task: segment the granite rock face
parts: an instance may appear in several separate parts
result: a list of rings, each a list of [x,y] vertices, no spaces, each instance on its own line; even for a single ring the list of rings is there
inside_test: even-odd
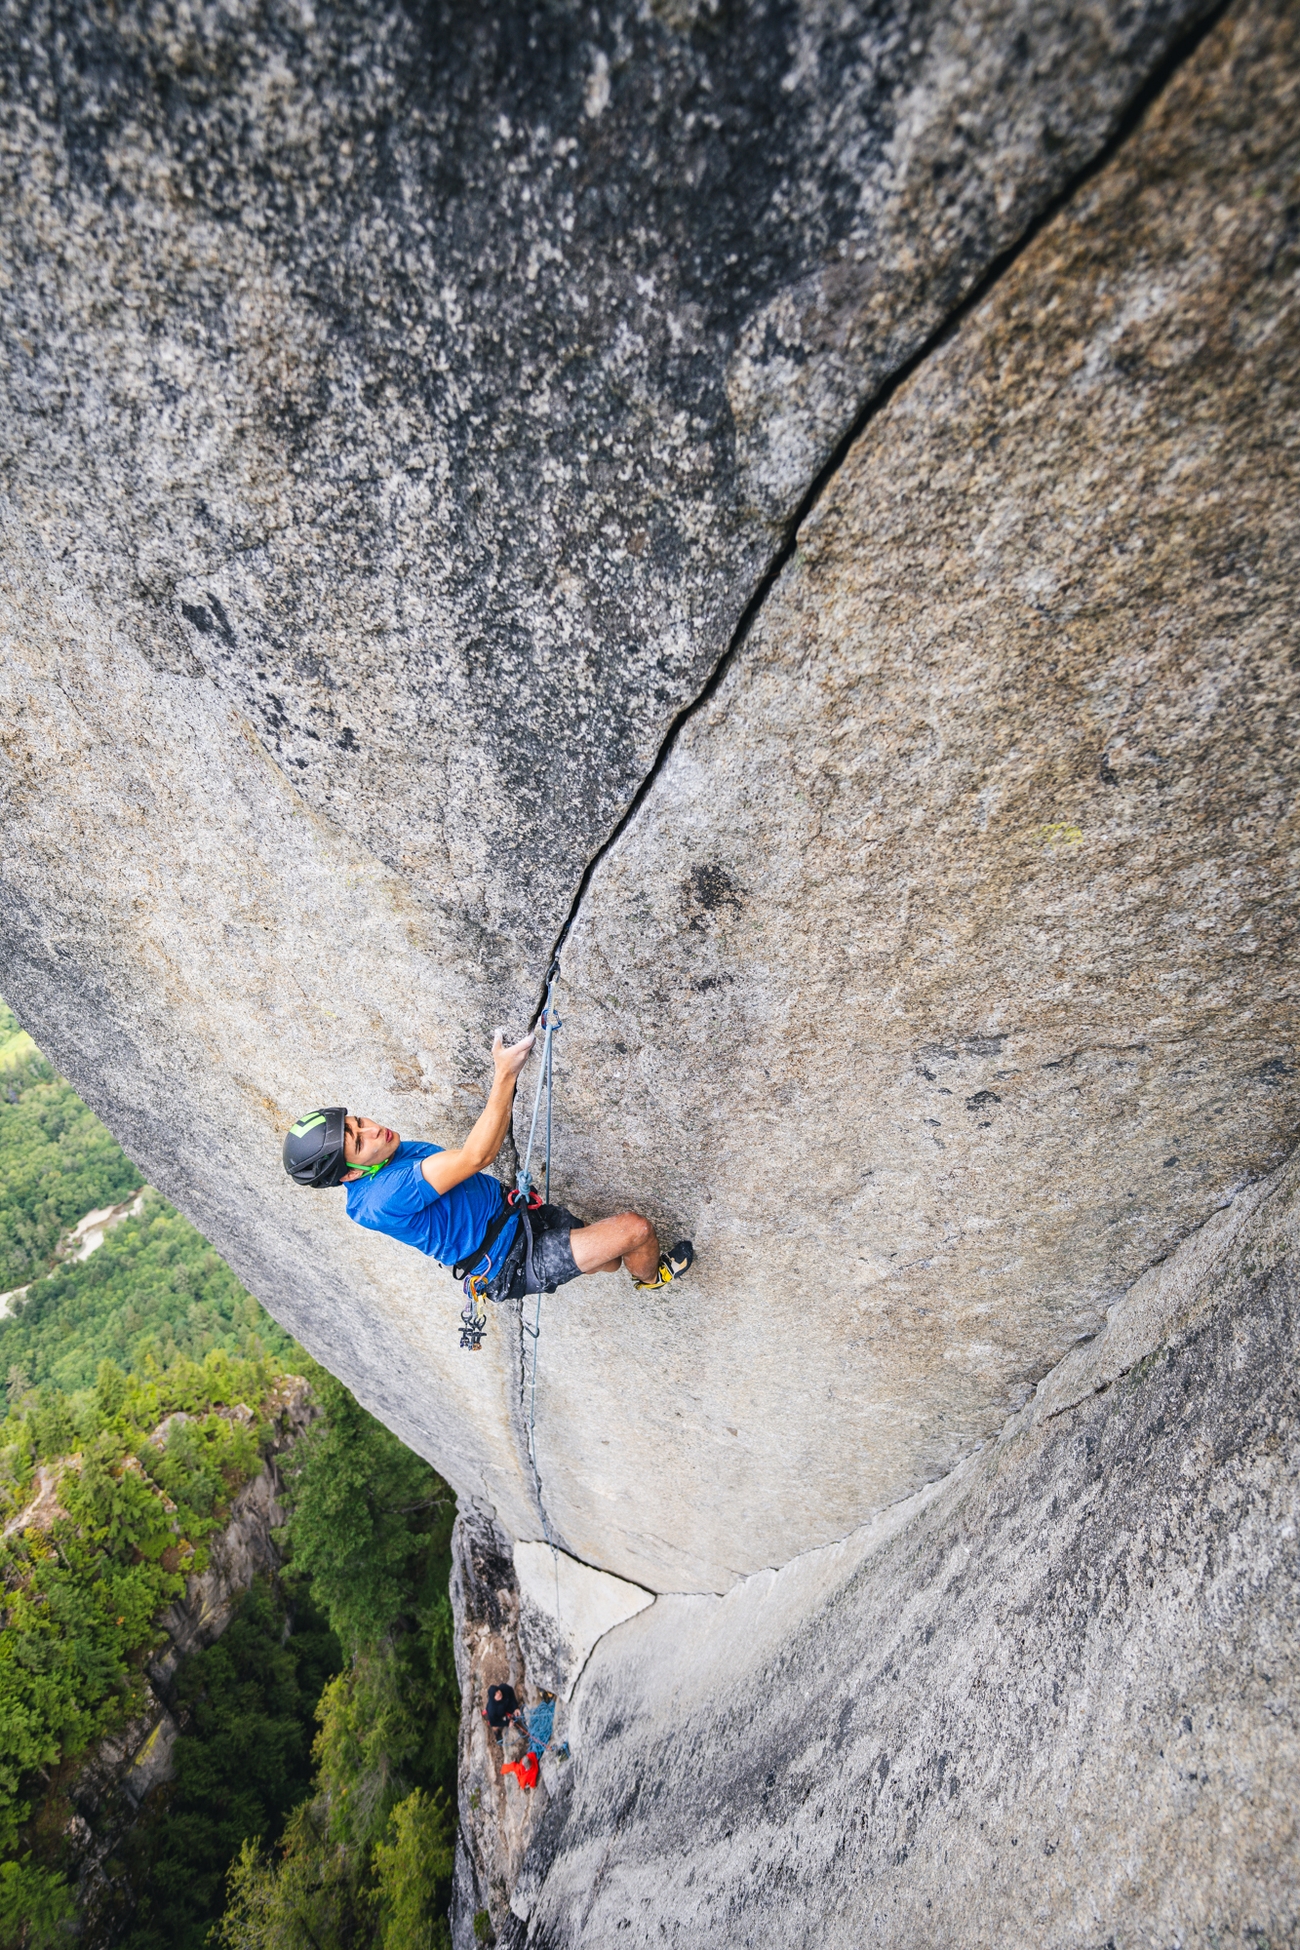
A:
[[[540,1542],[524,1540],[514,1545],[513,1562],[520,1600],[519,1641],[528,1672],[536,1684],[569,1700],[596,1643],[615,1625],[645,1609],[654,1600],[648,1591],[596,1569]]]
[[[1300,1093],[1295,1057],[1300,426],[1295,11],[1265,8],[1224,21],[1110,166],[1055,220],[870,425],[799,535],[798,550],[719,686],[681,731],[639,812],[593,875],[566,952],[561,1196],[600,1211],[643,1200],[669,1237],[694,1236],[698,1271],[621,1334],[621,1386],[607,1388],[600,1299],[554,1304],[537,1437],[549,1517],[572,1548],[657,1589],[712,1585],[846,1533],[860,1518],[935,1479],[989,1434],[1127,1286],[1220,1203],[1291,1149]],[[623,1551],[600,1550],[616,1512]]]
[[[7,12],[3,656],[0,660],[0,992],[137,1159],[279,1318],[462,1493],[460,1622],[467,1665],[458,1941],[479,1911],[538,1945],[678,1940],[1005,1943],[1286,1942],[1293,1580],[1292,1251],[1220,1264],[1297,1135],[1294,942],[1300,321],[1300,19],[1282,0],[1240,0],[1192,47],[1193,7],[842,9],[651,0],[639,11],[120,7],[108,25],[46,6]],[[566,915],[555,1193],[584,1215],[633,1204],[700,1249],[688,1283],[649,1300],[606,1278],[544,1301],[531,1456],[531,1344],[518,1305],[494,1309],[482,1353],[457,1348],[458,1291],[439,1270],[283,1179],[278,1140],[301,1109],[337,1101],[454,1144],[482,1105],[491,1022],[523,1023]],[[598,1641],[572,1698],[578,1782],[515,1808],[475,1740],[479,1682],[527,1665],[514,1544],[545,1540],[656,1597]],[[1182,53],[1112,155],[1079,179],[1172,46]],[[1180,1314],[1165,1303],[1191,1264],[1220,1269]],[[1009,263],[999,255],[1074,185]]]
[[[858,1534],[743,1581],[724,1598],[667,1595],[598,1645],[574,1702],[575,1779],[565,1828],[542,1862],[527,1864],[508,1945],[568,1946],[728,1943],[784,1950],[850,1950],[863,1943],[1134,1950],[1153,1943],[1222,1950],[1296,1943],[1300,1928],[1295,1772],[1300,1762],[1300,1663],[1295,1625],[1299,1600],[1300,1430],[1294,1381],[1300,1331],[1300,1169],[1293,1162],[1136,1285],[1091,1347],[1076,1352],[980,1455]]]
[[[276,1177],[277,1136],[306,1104],[344,1100],[416,1133],[454,1139],[480,1103],[491,1020],[521,1012],[593,847],[641,779],[665,725],[713,666],[814,466],[857,408],[1101,142],[1192,12],[1158,7],[1053,14],[651,11],[614,26],[553,11],[465,20],[374,10],[9,11],[5,221],[12,228],[4,298],[3,991],[156,1182],[218,1243],[246,1282],[385,1419],[522,1537],[544,1530],[521,1440],[518,1331],[506,1323],[476,1366],[460,1356],[441,1278]],[[781,1543],[619,1545],[560,1487],[564,1532],[579,1554],[656,1586],[724,1582]],[[577,769],[515,791],[539,734]],[[563,646],[600,639],[601,681]],[[626,1332],[621,1299],[603,1344]]]
[[[1050,10],[999,0],[964,6],[785,0],[519,4],[127,5],[110,13],[61,0],[10,0],[3,11],[3,352],[8,399],[0,470],[22,553],[45,557],[160,671],[210,677],[309,806],[347,828],[437,919],[439,952],[471,964],[499,1001],[529,998],[583,868],[645,774],[667,725],[709,674],[807,486],[862,404],[1108,138],[1151,70],[1205,9],[1203,0],[1108,0]]]
[[[364,822],[323,799],[237,688],[218,611],[208,609],[209,679],[166,669],[141,581],[117,584],[101,524],[146,536],[155,509],[188,507],[154,414],[153,365],[140,354],[130,442],[103,405],[131,319],[184,293],[106,273],[102,306],[60,337],[54,310],[83,302],[100,251],[132,248],[157,269],[208,220],[178,189],[155,226],[144,188],[38,169],[74,97],[43,84],[8,102],[28,133],[10,159],[33,262],[9,290],[11,353],[2,730],[2,991],[155,1182],[218,1244],[255,1293],[374,1410],[519,1539],[553,1535],[571,1554],[652,1590],[711,1589],[847,1531],[968,1454],[1149,1263],[1288,1148],[1296,1122],[1293,962],[1297,372],[1293,14],[1266,6],[1229,15],[1182,66],[1134,133],[873,418],[802,530],[797,552],[583,896],[566,952],[558,1134],[562,1194],[580,1212],[634,1203],[702,1247],[689,1287],[649,1307],[606,1279],[546,1302],[538,1384],[540,1509],[523,1416],[524,1345],[517,1310],[497,1310],[482,1355],[459,1351],[452,1283],[403,1247],[348,1225],[337,1196],[296,1192],[275,1164],[284,1125],[316,1101],[365,1107],[407,1133],[455,1141],[481,1105],[497,952]],[[487,765],[508,739],[479,741],[471,717],[392,733],[372,790],[377,819],[403,817],[407,752]],[[183,69],[200,86],[231,158],[261,43],[245,21],[237,59]],[[157,88],[159,126],[104,109],[94,142],[150,155],[199,111]],[[382,685],[358,655],[331,678],[338,703],[413,697],[389,639]],[[81,64],[110,108],[144,65],[182,58],[152,27],[129,60]],[[352,574],[287,527],[285,546],[323,600]],[[176,426],[205,406],[201,359],[164,386]],[[305,522],[328,474],[281,434]],[[518,532],[507,457],[485,536]],[[74,45],[55,32],[19,43],[33,75]],[[273,476],[252,406],[240,421],[257,482]],[[357,382],[347,408],[357,439],[386,400]],[[220,482],[230,454],[216,433],[186,464]],[[72,206],[100,211],[71,260],[59,238]],[[597,829],[563,814],[575,874]],[[288,139],[282,97],[263,95],[267,144]],[[252,185],[310,188],[266,165]],[[332,53],[330,89],[360,73]],[[230,253],[204,262],[234,290]],[[340,223],[352,191],[319,199]],[[281,346],[309,344],[286,313]]]

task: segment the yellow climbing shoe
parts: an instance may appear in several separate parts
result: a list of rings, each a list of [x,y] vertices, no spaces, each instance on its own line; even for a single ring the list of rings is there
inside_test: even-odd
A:
[[[692,1242],[684,1240],[678,1242],[668,1251],[661,1253],[655,1276],[647,1281],[633,1280],[634,1287],[640,1291],[650,1291],[665,1287],[684,1274],[694,1262],[694,1251]]]

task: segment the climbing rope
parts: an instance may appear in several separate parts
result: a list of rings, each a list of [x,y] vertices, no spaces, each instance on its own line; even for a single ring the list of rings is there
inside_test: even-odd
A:
[[[552,1147],[553,1075],[553,1036],[563,1025],[554,1007],[554,988],[560,972],[558,954],[547,973],[546,999],[539,1021],[544,1033],[542,1062],[535,1094],[528,1143],[523,1164],[517,1174],[517,1188],[526,1200],[532,1190],[531,1164],[543,1091],[546,1097],[546,1112],[543,1202],[548,1202]]]
[[[543,1203],[549,1203],[553,1128],[553,1036],[563,1026],[554,1004],[554,990],[561,970],[558,950],[546,975],[546,1001],[539,1021],[544,1031],[542,1063],[535,1095],[528,1143],[523,1164],[517,1175],[517,1190],[526,1208],[532,1189],[531,1163],[543,1090],[546,1098],[546,1110]],[[542,1296],[539,1281],[534,1322],[531,1328],[521,1315],[521,1329],[532,1338],[528,1443],[528,1454],[533,1477],[536,1506],[541,1519],[545,1539],[552,1553],[555,1588],[555,1615],[557,1631],[560,1625],[560,1593],[557,1545],[544,1504],[536,1453],[536,1391]]]
[[[532,1165],[543,1096],[546,1103],[542,1203],[549,1203],[553,1140],[554,1036],[563,1025],[555,1005],[555,988],[560,976],[560,957],[557,949],[546,975],[546,1000],[538,1022],[545,1036],[524,1161],[517,1173],[516,1192],[511,1197],[519,1206],[521,1224],[529,1224],[526,1215],[534,1199]],[[545,1508],[536,1451],[536,1396],[542,1293],[537,1291],[534,1323],[530,1326],[521,1314],[520,1329],[533,1340],[529,1385],[528,1454],[534,1485],[535,1499],[545,1539],[552,1552],[556,1594],[555,1613],[557,1628],[560,1620],[560,1592],[557,1545]],[[468,1299],[461,1316],[460,1347],[479,1351],[487,1324],[486,1297],[487,1274],[468,1276],[464,1284]]]
[[[517,1174],[517,1191],[511,1196],[527,1207],[533,1203],[531,1164],[543,1092],[546,1098],[544,1189],[541,1202],[549,1202],[553,1124],[553,1035],[563,1025],[554,1007],[554,988],[560,972],[558,952],[547,974],[546,1002],[539,1020],[544,1033],[543,1054],[534,1101],[527,1149],[523,1165]],[[485,1304],[489,1274],[485,1272],[467,1277],[463,1283],[467,1299],[461,1315],[460,1348],[476,1352],[481,1349],[488,1318]],[[534,1347],[532,1394],[533,1402],[530,1418],[530,1452],[535,1407],[536,1351]],[[540,1322],[540,1295],[538,1305],[538,1326]]]
[[[549,1203],[553,1130],[553,1037],[563,1025],[554,1004],[554,990],[561,970],[557,953],[547,973],[546,1000],[540,1019],[544,1034],[543,1054],[534,1101],[528,1143],[523,1163],[517,1175],[517,1186],[520,1197],[526,1203],[532,1191],[531,1165],[543,1092],[546,1100],[545,1148],[543,1173],[544,1203]],[[531,1327],[521,1317],[521,1328],[532,1340],[528,1437],[528,1451],[538,1508],[546,1540],[555,1556],[556,1546],[542,1499],[541,1484],[536,1455],[536,1392],[542,1294],[539,1287],[536,1297],[535,1319]],[[555,1558],[557,1622],[559,1611],[558,1559]]]

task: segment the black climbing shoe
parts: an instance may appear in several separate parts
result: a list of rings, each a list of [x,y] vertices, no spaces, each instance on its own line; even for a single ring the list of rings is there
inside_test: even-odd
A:
[[[683,1275],[692,1266],[695,1254],[692,1242],[684,1239],[660,1255],[655,1277],[648,1281],[634,1280],[633,1284],[639,1291],[649,1291],[665,1287]]]

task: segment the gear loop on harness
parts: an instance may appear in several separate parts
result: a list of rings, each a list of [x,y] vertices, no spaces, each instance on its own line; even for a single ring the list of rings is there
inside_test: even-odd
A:
[[[462,1311],[459,1346],[463,1349],[476,1352],[481,1350],[483,1337],[487,1324],[487,1312],[483,1303],[486,1289],[486,1275],[474,1275],[465,1280],[464,1289],[469,1297]]]

